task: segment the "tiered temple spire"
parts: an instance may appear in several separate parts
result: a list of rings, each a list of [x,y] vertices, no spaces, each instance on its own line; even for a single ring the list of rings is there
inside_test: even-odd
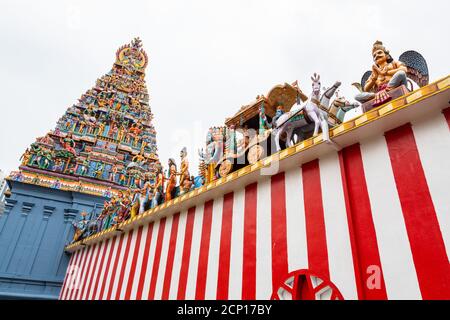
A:
[[[145,82],[145,69],[148,63],[148,57],[142,47],[142,41],[136,37],[131,43],[120,47],[116,53],[116,60],[110,72],[97,79],[95,86],[82,95],[74,105],[68,108],[65,114],[58,121],[55,129],[49,132],[43,137],[38,138],[22,156],[20,170],[11,174],[11,179],[58,189],[70,190],[106,196],[116,193],[120,189],[141,189],[147,181],[153,183],[155,176],[155,165],[159,162],[157,153],[156,134],[152,121],[153,117],[149,104],[149,97]]]

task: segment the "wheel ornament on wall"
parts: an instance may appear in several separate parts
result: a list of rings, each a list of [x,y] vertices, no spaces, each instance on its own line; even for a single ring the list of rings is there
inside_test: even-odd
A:
[[[303,269],[290,272],[274,291],[271,298],[273,300],[344,300],[343,296],[335,285],[326,277],[320,276],[307,269]]]

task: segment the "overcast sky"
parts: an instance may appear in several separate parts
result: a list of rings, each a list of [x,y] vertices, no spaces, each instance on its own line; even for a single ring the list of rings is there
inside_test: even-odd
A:
[[[155,125],[160,159],[164,165],[171,156],[179,162],[179,152],[182,146],[187,146],[192,173],[197,174],[197,150],[203,142],[208,127],[223,124],[225,118],[234,114],[241,106],[249,103],[259,94],[265,94],[276,84],[298,80],[302,89],[309,94],[311,73],[321,73],[323,85],[328,86],[337,80],[343,81],[341,92],[349,99],[357,92],[349,84],[359,81],[363,72],[371,68],[371,46],[376,39],[382,40],[395,59],[404,51],[413,49],[423,54],[428,63],[431,81],[446,76],[450,69],[448,29],[448,14],[450,10],[450,1],[380,1],[320,1],[267,1],[259,0],[243,1],[166,1],[10,1],[0,0],[0,168],[7,172],[18,168],[20,155],[39,136],[54,128],[57,120],[83,93],[94,85],[96,79],[111,70],[117,48],[139,35],[149,57],[146,78]]]

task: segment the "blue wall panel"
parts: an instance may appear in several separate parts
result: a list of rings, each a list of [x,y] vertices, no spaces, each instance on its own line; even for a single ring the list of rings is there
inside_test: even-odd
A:
[[[78,218],[82,211],[98,213],[102,207],[104,198],[72,192],[46,188],[12,181],[10,184],[12,196],[6,200],[6,212],[0,216],[0,299],[57,299],[60,291],[70,256],[64,252],[64,247],[72,240],[74,230],[71,223]]]

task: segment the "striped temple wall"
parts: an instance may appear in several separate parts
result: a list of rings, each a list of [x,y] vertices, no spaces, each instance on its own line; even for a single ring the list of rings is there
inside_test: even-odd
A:
[[[259,176],[254,183],[236,183],[232,191],[215,193],[211,198],[196,202],[173,213],[136,226],[131,225],[127,230],[74,249],[59,299],[269,299],[285,279],[288,273],[300,269],[308,269],[333,283],[345,299],[450,299],[450,197],[450,109],[448,105],[450,89],[446,89],[439,106],[417,116],[402,116],[411,120],[388,130],[372,132],[338,151],[331,148],[314,159],[303,162],[295,158],[285,160],[291,163],[289,169],[271,176]]]

